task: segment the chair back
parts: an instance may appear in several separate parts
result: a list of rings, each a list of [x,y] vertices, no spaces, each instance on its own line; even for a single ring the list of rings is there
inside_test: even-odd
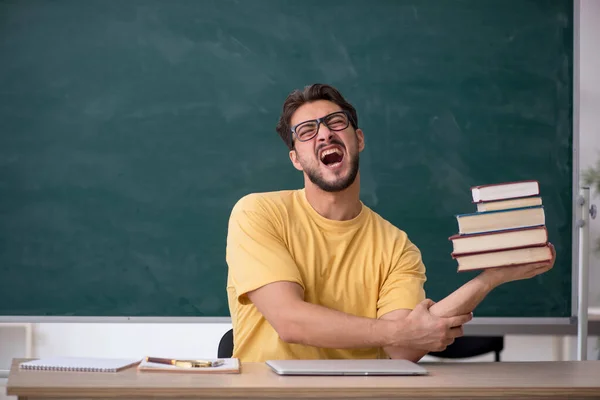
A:
[[[429,355],[441,358],[466,358],[473,357],[493,352],[495,355],[495,361],[500,361],[500,354],[504,347],[504,337],[500,336],[463,336],[456,339],[454,343],[447,347],[444,351],[438,352],[430,352]],[[229,329],[222,337],[219,342],[217,358],[231,358],[233,354],[233,330]]]
[[[493,352],[495,355],[495,361],[500,361],[500,354],[504,347],[504,336],[463,336],[455,339],[455,341],[444,350],[439,352],[429,352],[428,354],[435,357],[456,359],[473,357]]]
[[[220,358],[231,358],[233,353],[233,349],[234,345],[233,340],[233,330],[231,329],[225,333],[222,337],[219,343],[217,357]]]

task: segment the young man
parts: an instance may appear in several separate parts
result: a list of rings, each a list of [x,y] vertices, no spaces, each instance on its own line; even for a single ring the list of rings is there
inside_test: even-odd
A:
[[[471,312],[494,287],[509,281],[529,278],[549,270],[555,262],[526,266],[486,270],[444,299],[434,304],[424,294],[425,270],[418,248],[409,240],[406,233],[395,227],[361,202],[359,198],[360,183],[359,154],[365,147],[364,132],[359,128],[356,110],[331,86],[316,84],[290,94],[284,104],[277,131],[288,147],[291,162],[304,176],[304,189],[250,194],[239,200],[232,210],[228,228],[226,259],[229,267],[227,291],[234,333],[234,356],[244,361],[264,361],[268,359],[377,358],[385,357],[418,360],[428,352],[442,350],[463,334],[462,325],[471,320]]]

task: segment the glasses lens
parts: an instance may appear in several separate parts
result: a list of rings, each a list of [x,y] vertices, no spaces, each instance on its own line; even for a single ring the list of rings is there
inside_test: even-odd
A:
[[[317,130],[317,123],[312,121],[310,121],[297,126],[296,131],[296,133],[298,137],[301,141],[310,139],[312,136],[316,134]]]
[[[345,113],[339,112],[341,113],[330,114],[332,115],[328,116],[325,122],[330,130],[337,131],[342,130],[348,127],[349,123],[349,119]]]

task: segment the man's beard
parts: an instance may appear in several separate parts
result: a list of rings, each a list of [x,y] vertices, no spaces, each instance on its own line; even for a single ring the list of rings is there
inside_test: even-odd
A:
[[[357,153],[350,163],[350,170],[348,174],[345,178],[341,178],[331,182],[326,181],[323,177],[318,167],[313,169],[311,168],[303,168],[311,182],[316,185],[322,190],[328,192],[337,192],[342,191],[349,187],[355,180],[359,169],[359,154]]]

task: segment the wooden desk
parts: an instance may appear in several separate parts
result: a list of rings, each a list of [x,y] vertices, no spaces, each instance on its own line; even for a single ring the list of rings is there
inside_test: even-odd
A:
[[[522,398],[530,397],[543,398],[600,398],[600,361],[593,361],[497,363],[453,363],[423,364],[430,371],[430,376],[366,377],[326,377],[278,376],[263,363],[252,363],[242,364],[242,373],[233,375],[138,372],[133,368],[116,373],[21,371],[18,367],[18,360],[14,360],[8,380],[7,394],[28,400],[51,398],[91,399],[176,398],[214,398],[227,399],[270,398],[322,398],[326,399],[341,398]]]

